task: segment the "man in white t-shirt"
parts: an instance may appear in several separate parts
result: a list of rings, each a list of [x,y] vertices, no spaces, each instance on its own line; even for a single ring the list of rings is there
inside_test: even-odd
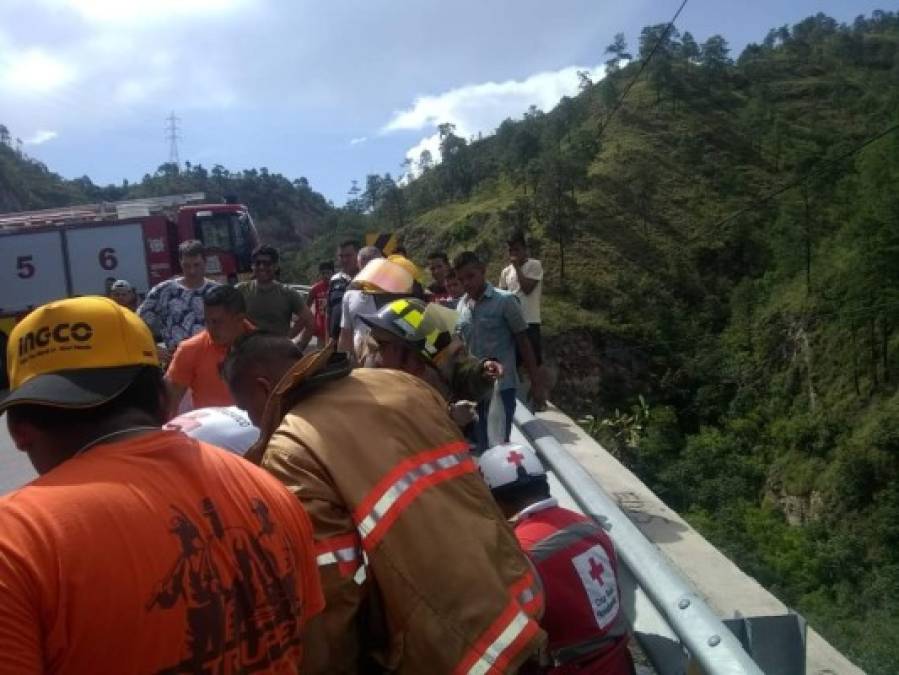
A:
[[[516,232],[507,242],[510,264],[502,270],[498,287],[513,293],[519,300],[524,318],[528,325],[528,337],[532,345],[537,365],[542,365],[541,318],[540,309],[542,290],[543,269],[539,260],[528,257],[528,250],[524,235]]]
[[[358,361],[362,356],[364,342],[370,331],[369,327],[357,317],[377,313],[377,308],[373,297],[359,289],[350,288],[345,292],[342,300],[341,309],[340,333],[338,341],[338,350],[352,354]],[[383,256],[380,250],[373,246],[366,246],[358,251],[358,269],[362,271],[368,263]]]
[[[188,436],[243,456],[256,441],[260,434],[259,429],[252,424],[246,412],[235,406],[228,407],[211,407],[194,410],[178,416],[164,425],[163,429],[180,431]]]

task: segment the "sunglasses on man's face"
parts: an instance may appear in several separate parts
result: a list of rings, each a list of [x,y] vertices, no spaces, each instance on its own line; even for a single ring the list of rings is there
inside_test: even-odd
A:
[[[272,267],[274,263],[268,260],[255,260],[252,264],[256,267]]]

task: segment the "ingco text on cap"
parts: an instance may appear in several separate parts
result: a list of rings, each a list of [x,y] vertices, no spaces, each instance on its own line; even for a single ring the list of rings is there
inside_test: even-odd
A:
[[[154,341],[148,328],[136,314],[107,298],[99,297],[80,297],[52,302],[37,308],[16,325],[10,337],[8,352],[9,373],[11,389],[15,389],[35,377],[43,374],[72,370],[112,368],[135,365],[158,365]]]
[[[79,344],[87,342],[93,337],[93,328],[85,322],[71,323],[59,323],[52,327],[48,326],[43,326],[34,331],[30,331],[21,336],[18,341],[18,355],[20,363],[26,363],[30,358],[49,352],[51,343],[56,343],[61,351],[73,349],[90,349],[91,345]],[[34,351],[43,349],[49,348],[45,351]]]

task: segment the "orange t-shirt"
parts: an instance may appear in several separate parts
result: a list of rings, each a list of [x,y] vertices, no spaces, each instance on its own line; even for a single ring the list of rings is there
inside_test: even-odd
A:
[[[234,405],[234,401],[229,390],[220,373],[220,367],[228,353],[229,347],[214,343],[206,329],[196,335],[181,342],[175,352],[166,374],[171,381],[190,390],[194,408]]]
[[[0,500],[0,674],[62,673],[122,674],[159,672],[294,673],[300,671],[303,632],[308,619],[322,610],[323,601],[314,553],[310,521],[299,503],[275,478],[239,457],[167,430],[124,441],[95,446]]]

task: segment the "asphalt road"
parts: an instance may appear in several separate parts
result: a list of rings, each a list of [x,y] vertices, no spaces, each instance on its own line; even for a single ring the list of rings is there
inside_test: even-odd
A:
[[[5,415],[0,420],[0,494],[4,494],[26,483],[36,477],[36,473],[26,455],[15,448],[7,430]]]

